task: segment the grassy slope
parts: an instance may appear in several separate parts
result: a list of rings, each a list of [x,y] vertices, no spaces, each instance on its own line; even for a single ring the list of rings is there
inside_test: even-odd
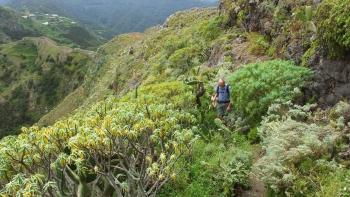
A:
[[[190,11],[180,12],[169,18],[166,23],[164,28],[155,27],[148,30],[144,34],[136,33],[121,35],[99,48],[95,67],[91,69],[83,86],[68,96],[53,110],[38,121],[42,125],[52,124],[58,120],[75,113],[87,110],[96,102],[112,94],[122,96],[127,92],[134,91],[135,87],[140,84],[144,85],[158,83],[162,81],[193,79],[205,80],[210,94],[212,88],[210,83],[220,76],[227,75],[227,71],[237,69],[242,63],[253,62],[259,59],[268,59],[268,57],[248,53],[249,41],[243,44],[232,42],[242,32],[238,29],[223,30],[220,25],[217,10],[213,9],[196,9]],[[241,153],[247,154],[247,160],[251,159],[251,148],[245,137],[238,134],[229,139],[224,139],[219,135],[215,135],[213,141],[200,140],[196,146],[196,152],[194,156],[193,165],[189,164],[188,169],[179,176],[187,177],[182,180],[175,181],[176,187],[167,186],[161,194],[165,196],[215,195],[220,194],[222,186],[207,187],[208,184],[213,184],[212,171],[205,168],[201,163],[205,162],[209,165],[216,166],[230,162],[234,154]],[[214,120],[214,111],[208,111],[206,103],[203,111],[209,120]],[[233,59],[232,51],[236,51],[243,59]],[[209,127],[215,127],[213,122],[208,121]],[[231,188],[226,188],[228,193]],[[226,70],[226,74],[221,71]],[[204,97],[209,98],[208,94]]]
[[[36,36],[40,34],[38,30],[34,29],[30,26],[34,25],[30,22],[26,25],[23,24],[23,20],[13,11],[9,9],[0,6],[0,43],[8,42],[12,40],[16,40],[20,39],[25,36]]]
[[[24,124],[31,124],[37,121],[42,115],[46,113],[68,94],[77,88],[83,81],[92,53],[85,51],[72,49],[67,47],[59,46],[53,41],[44,37],[39,38],[27,38],[19,41],[1,45],[0,48],[1,59],[0,66],[0,85],[1,91],[0,95],[2,108],[1,113],[1,125],[3,125],[0,131],[1,135],[13,130]]]
[[[103,99],[106,95],[111,94],[122,95],[133,89],[139,84],[147,84],[167,80],[183,80],[187,78],[191,79],[196,78],[209,81],[216,80],[215,77],[224,76],[228,74],[222,70],[234,70],[243,64],[260,60],[270,59],[270,57],[260,54],[256,55],[249,52],[250,43],[254,43],[254,40],[241,43],[234,41],[238,36],[245,33],[238,29],[233,28],[224,31],[219,24],[218,11],[215,9],[195,9],[187,11],[179,12],[168,18],[164,27],[157,27],[151,28],[143,33],[135,33],[125,34],[118,36],[99,48],[97,54],[94,66],[89,72],[83,87],[74,92],[59,105],[40,120],[39,123],[45,125],[54,123],[58,119],[71,113],[80,106],[88,106],[98,100]],[[255,44],[258,48],[260,44]],[[210,86],[208,90],[213,90]],[[190,60],[187,63],[186,58]]]
[[[87,80],[84,85],[84,93],[85,99],[83,103],[69,99],[41,119],[40,123],[47,124],[51,124],[63,115],[68,114],[74,109],[80,106],[86,106],[104,98],[108,94],[122,95],[131,89],[134,89],[136,85],[141,83],[145,84],[155,82],[155,80],[163,81],[166,80],[173,80],[182,74],[189,75],[192,65],[187,68],[178,68],[174,67],[165,69],[166,64],[174,64],[171,62],[164,62],[164,56],[170,56],[166,54],[166,45],[174,44],[172,53],[189,45],[186,41],[191,39],[192,35],[197,32],[199,28],[211,18],[217,17],[217,11],[212,9],[199,10],[180,12],[168,22],[168,28],[152,28],[143,33],[134,33],[121,35],[99,48],[95,67],[91,69],[87,77]],[[209,39],[205,46],[198,46],[198,53],[210,48],[211,44],[216,41]],[[72,108],[65,107],[66,103],[79,103],[79,105]],[[177,39],[182,42],[181,46],[175,46],[179,43],[172,43]],[[200,42],[205,42],[204,37],[199,36]],[[110,90],[110,85],[115,84],[114,90]],[[195,66],[200,66],[201,62],[197,62]],[[192,24],[199,24],[193,27]],[[191,42],[196,42],[192,39]],[[62,110],[67,109],[68,111]]]
[[[53,19],[43,14],[34,18],[28,19],[22,18],[21,13],[16,12],[13,10],[6,8],[0,6],[0,43],[1,43],[19,40],[24,37],[45,36],[50,38],[62,44],[72,47],[78,47],[88,49],[94,49],[102,43],[102,39],[98,37],[85,28],[80,24],[76,23],[72,20],[68,18],[59,18]],[[50,23],[48,25],[44,25],[45,21]]]
[[[220,18],[216,10],[205,9],[182,12],[177,14],[169,19],[164,28],[151,28],[143,34],[128,34],[119,36],[100,48],[96,59],[95,66],[89,69],[87,79],[84,84],[70,95],[50,113],[41,119],[40,124],[51,124],[63,117],[76,112],[82,117],[77,120],[84,121],[84,110],[89,110],[93,104],[107,96],[113,94],[121,96],[128,92],[132,95],[136,85],[158,84],[158,82],[191,79],[202,80],[206,82],[208,91],[203,100],[208,100],[212,89],[211,82],[222,76],[226,76],[237,69],[244,62],[271,58],[265,55],[268,51],[269,43],[260,35],[253,33],[245,34],[241,29],[231,28],[226,30],[221,27]],[[217,127],[213,121],[215,114],[207,108],[209,104],[205,103],[203,111],[204,117],[200,125],[208,127],[208,139],[205,134],[195,145],[192,157],[189,162],[183,162],[187,166],[180,175],[178,179],[173,180],[161,190],[161,196],[218,196],[233,193],[241,196],[243,187],[232,187],[231,180],[236,178],[243,182],[246,177],[229,177],[229,175],[240,176],[242,172],[250,171],[252,155],[256,161],[261,154],[252,154],[253,151],[260,151],[259,145],[251,146],[251,142],[257,142],[253,139],[249,141],[245,135],[234,134],[223,125]],[[238,162],[248,161],[243,165],[250,169],[234,169]],[[302,187],[304,179],[299,179]],[[235,47],[244,48],[237,51]],[[262,183],[256,179],[252,181]],[[323,174],[319,173],[322,179]],[[337,186],[336,191],[341,187]],[[333,178],[337,181],[341,179]]]

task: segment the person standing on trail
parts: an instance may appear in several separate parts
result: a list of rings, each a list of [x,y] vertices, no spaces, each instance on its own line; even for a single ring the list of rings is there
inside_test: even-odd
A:
[[[215,107],[217,108],[217,113],[219,118],[222,119],[225,115],[226,117],[227,113],[231,111],[230,92],[229,85],[227,85],[223,79],[220,79],[216,88],[215,93],[211,98],[214,106]]]

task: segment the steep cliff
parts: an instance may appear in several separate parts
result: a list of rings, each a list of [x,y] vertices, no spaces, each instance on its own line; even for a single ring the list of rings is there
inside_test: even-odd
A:
[[[3,136],[9,133],[16,133],[19,127],[32,124],[38,121],[40,117],[48,112],[71,92],[78,88],[83,82],[91,60],[93,56],[93,52],[91,52],[59,46],[53,41],[44,37],[38,38],[26,38],[22,40],[1,45],[0,50],[0,120],[1,126],[0,131],[0,135]]]

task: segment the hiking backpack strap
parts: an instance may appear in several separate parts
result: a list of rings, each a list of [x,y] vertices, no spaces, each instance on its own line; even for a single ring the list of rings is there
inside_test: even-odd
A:
[[[225,90],[229,95],[230,93],[229,86],[227,85],[225,85]],[[219,94],[219,86],[217,86],[216,93],[218,96]]]

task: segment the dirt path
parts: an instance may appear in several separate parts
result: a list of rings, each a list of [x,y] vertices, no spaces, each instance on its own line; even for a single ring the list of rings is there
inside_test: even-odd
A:
[[[250,176],[251,189],[243,192],[241,196],[242,197],[266,197],[267,195],[266,196],[267,191],[265,186],[263,182],[255,175],[252,173]],[[253,162],[255,163],[261,156],[261,146],[259,145],[253,145]]]

